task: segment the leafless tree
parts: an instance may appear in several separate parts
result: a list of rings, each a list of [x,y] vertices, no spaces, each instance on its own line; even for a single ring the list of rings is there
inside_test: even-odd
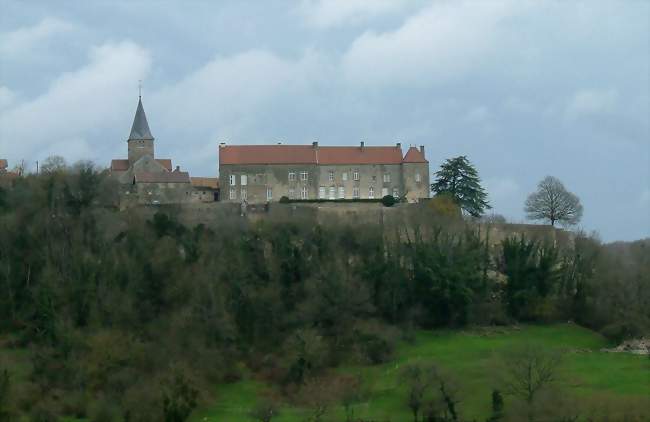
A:
[[[420,365],[410,365],[403,369],[402,376],[406,383],[407,393],[407,398],[406,403],[413,415],[414,422],[418,422],[418,416],[425,403],[425,395],[429,387],[429,380],[425,372],[425,369]]]
[[[537,191],[529,195],[525,203],[525,210],[528,219],[535,220],[548,220],[553,227],[557,221],[563,225],[575,225],[580,221],[583,212],[583,208],[578,197],[574,194],[566,190],[564,186],[560,180],[551,176],[546,176],[538,185]]]
[[[521,348],[512,351],[507,357],[507,363],[505,389],[509,394],[523,399],[529,408],[528,421],[534,421],[533,406],[533,402],[540,391],[547,387],[555,381],[558,367],[561,361],[561,354],[549,351],[534,345],[528,344]]]
[[[66,160],[62,157],[57,155],[53,155],[46,158],[41,165],[40,171],[43,173],[53,173],[62,171],[67,168]]]
[[[257,404],[250,413],[249,415],[253,420],[261,422],[270,422],[274,416],[278,416],[278,411],[276,406],[270,401],[265,400]]]

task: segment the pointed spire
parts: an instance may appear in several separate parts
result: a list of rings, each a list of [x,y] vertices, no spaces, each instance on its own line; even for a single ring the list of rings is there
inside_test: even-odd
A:
[[[129,138],[128,140],[152,140],[154,139],[150,131],[149,127],[143,107],[142,102],[140,97],[139,99],[137,109],[134,119]]]

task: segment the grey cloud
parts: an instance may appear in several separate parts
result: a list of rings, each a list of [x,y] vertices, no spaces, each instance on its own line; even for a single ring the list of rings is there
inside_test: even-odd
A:
[[[476,164],[498,212],[521,221],[524,198],[546,174],[556,175],[581,198],[585,206],[584,227],[599,230],[605,239],[627,239],[650,235],[646,216],[639,212],[642,181],[648,180],[650,137],[648,117],[650,4],[646,2],[592,1],[587,2],[435,1],[407,2],[390,12],[377,2],[339,3],[313,1],[289,6],[280,2],[227,1],[216,3],[167,4],[152,9],[152,2],[72,3],[63,8],[44,2],[38,6],[40,18],[58,16],[76,29],[51,36],[50,54],[38,55],[39,64],[3,57],[0,95],[6,106],[0,108],[0,155],[31,160],[55,150],[70,160],[83,156],[103,164],[126,153],[125,142],[137,101],[137,79],[144,79],[144,102],[158,152],[198,175],[214,175],[217,170],[217,143],[306,142],[316,139],[325,144],[394,143],[425,145],[433,172],[445,158],[465,154]],[[37,25],[31,17],[34,7],[11,1],[0,27],[2,34]],[[113,46],[112,60],[86,56],[93,45]],[[129,48],[116,48],[124,38],[133,40]],[[322,12],[322,17],[305,15],[303,11]]]

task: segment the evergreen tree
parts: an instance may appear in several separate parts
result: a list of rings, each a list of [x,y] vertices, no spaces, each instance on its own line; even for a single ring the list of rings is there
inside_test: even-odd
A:
[[[475,217],[481,216],[485,210],[491,208],[487,201],[487,194],[481,185],[478,173],[472,164],[468,161],[466,156],[460,156],[455,158],[449,159],[442,165],[439,171],[435,173],[436,177],[436,181],[431,185],[431,189],[437,195],[444,194],[451,195],[462,210]]]

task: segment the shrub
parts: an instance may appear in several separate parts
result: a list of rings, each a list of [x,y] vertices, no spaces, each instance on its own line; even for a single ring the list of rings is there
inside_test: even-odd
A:
[[[616,343],[620,343],[625,340],[637,337],[642,335],[642,328],[638,324],[633,321],[623,321],[621,322],[617,322],[607,325],[600,331],[603,336]]]
[[[360,323],[355,327],[354,334],[354,341],[356,345],[357,352],[359,356],[364,363],[377,364],[383,363],[387,361],[392,357],[395,346],[397,340],[397,336],[394,330],[388,329],[384,325],[369,323]]]
[[[392,195],[385,195],[381,200],[382,204],[386,207],[390,207],[394,205],[397,201]]]
[[[279,201],[279,203],[284,203],[282,204],[290,203],[290,199],[286,196],[282,196]]]
[[[461,217],[462,213],[461,209],[457,203],[452,195],[446,194],[438,194],[428,201],[427,205],[435,215],[445,218],[449,218],[456,219]]]
[[[183,422],[187,420],[197,404],[198,391],[191,385],[182,372],[176,372],[173,377],[167,390],[163,394],[163,413],[165,422]]]

